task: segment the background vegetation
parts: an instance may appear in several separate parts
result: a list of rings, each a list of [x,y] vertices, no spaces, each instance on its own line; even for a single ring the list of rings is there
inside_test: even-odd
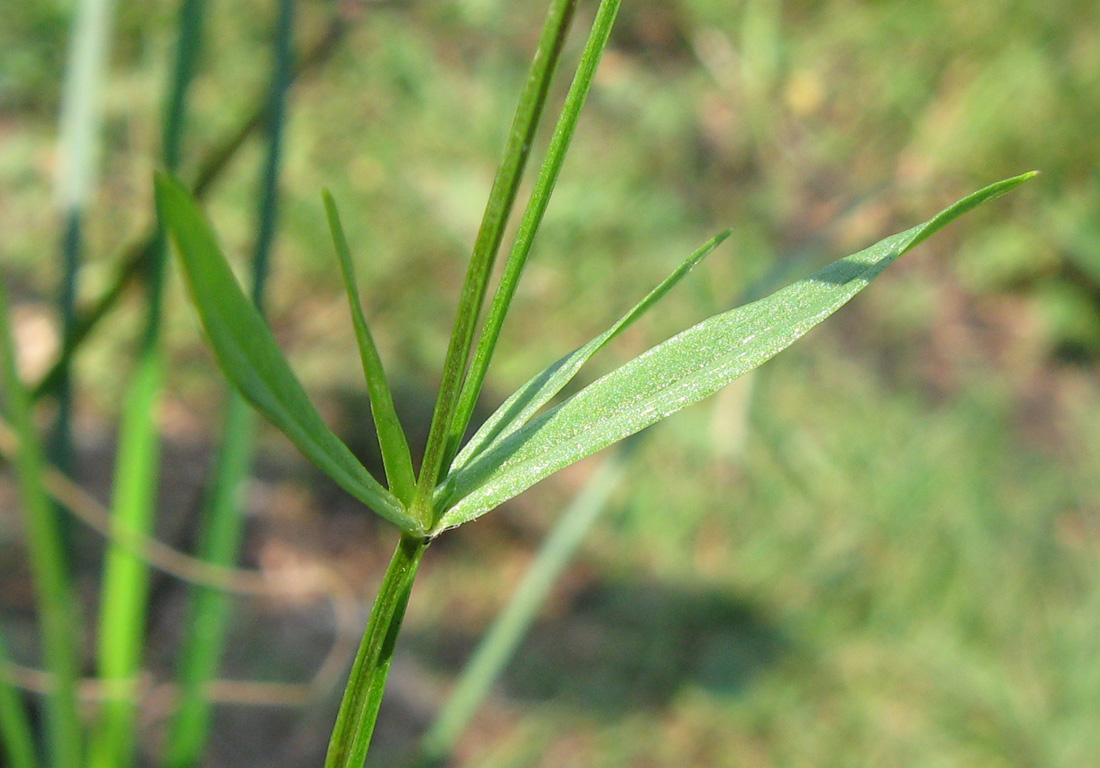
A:
[[[653,430],[629,457],[628,479],[558,588],[491,701],[462,740],[456,764],[486,766],[1100,766],[1094,703],[1100,700],[1100,490],[1097,367],[1100,337],[1100,10],[1094,2],[987,0],[928,2],[637,0],[625,4],[504,337],[486,408],[544,365],[602,330],[712,233],[736,227],[725,248],[606,355],[621,361],[681,328],[911,224],[972,189],[1035,167],[1042,178],[954,226],[889,271],[837,318],[753,377]],[[314,398],[352,447],[371,452],[359,365],[320,202],[323,185],[340,201],[375,333],[407,425],[424,432],[464,265],[543,11],[537,4],[481,0],[429,3],[300,1],[296,18],[299,49],[339,15],[346,30],[333,55],[291,90],[282,179],[282,212],[268,294],[269,319]],[[33,381],[56,354],[59,216],[54,201],[58,111],[72,9],[66,1],[5,4],[0,36],[0,250],[27,376]],[[591,461],[536,487],[506,509],[443,539],[428,556],[410,611],[376,742],[380,764],[394,764],[433,715],[459,666],[592,466]],[[148,227],[176,2],[120,3],[111,46],[101,161],[87,220],[82,296],[95,297],[116,271],[119,248]],[[247,501],[246,563],[265,569],[324,561],[372,596],[393,541],[265,425]],[[218,435],[222,383],[174,278],[166,309],[167,391],[159,416],[165,442],[158,536],[186,550],[193,544],[201,482]],[[212,2],[181,155],[184,175],[266,92],[276,4]],[[77,356],[76,467],[82,483],[107,500],[115,436],[145,307],[135,292]],[[235,602],[226,665],[236,676],[265,679],[305,678],[327,646],[332,618],[311,603]],[[208,764],[318,765],[338,698],[304,709],[218,707]],[[18,501],[6,484],[0,509],[0,610],[12,656],[34,662],[36,642]],[[250,140],[212,190],[207,206],[230,255],[250,252],[263,143]],[[167,670],[185,618],[182,586],[154,581],[146,666]],[[102,545],[76,527],[77,587],[93,615]],[[145,712],[145,749],[163,738],[164,712]]]

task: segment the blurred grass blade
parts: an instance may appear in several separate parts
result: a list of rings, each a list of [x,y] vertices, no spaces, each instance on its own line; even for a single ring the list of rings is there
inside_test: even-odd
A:
[[[10,656],[1,635],[0,637],[0,764],[9,765],[13,768],[37,768],[38,763],[35,750],[34,737],[26,706],[20,691],[9,681],[4,673],[6,667],[10,666]]]
[[[469,373],[464,382],[448,437],[447,458],[453,457],[472,416],[505,318],[515,293],[523,269],[557,181],[584,105],[620,6],[620,0],[602,0],[579,64],[549,146],[547,154],[521,222],[490,310],[480,336]]]
[[[309,400],[259,313],[243,294],[218,247],[212,229],[195,202],[179,182],[162,173],[156,177],[157,202],[161,217],[175,239],[188,286],[223,372],[242,394],[293,441],[302,453],[354,497],[407,532],[420,532],[422,527],[406,513],[400,501],[378,483],[337,436],[331,432]]]
[[[169,768],[189,768],[200,763],[207,741],[212,706],[207,697],[207,684],[216,676],[222,654],[229,603],[228,596],[212,588],[194,589],[178,664],[179,699],[169,727],[162,763]],[[229,390],[225,410],[221,446],[213,467],[213,477],[201,520],[201,535],[197,555],[206,563],[226,567],[236,562],[244,519],[241,509],[242,491],[250,470],[256,417],[248,404],[234,389]],[[294,0],[280,0],[273,43],[272,83],[267,100],[267,157],[262,176],[257,233],[253,256],[253,302],[261,313],[278,213],[279,183],[286,110],[286,95],[293,77]]]
[[[538,554],[504,608],[497,616],[464,668],[447,701],[421,740],[416,767],[440,764],[450,756],[458,739],[513,656],[554,586],[594,523],[606,508],[613,493],[625,475],[624,457],[621,452],[612,455],[597,468],[574,501],[560,518],[539,549]]]
[[[482,515],[547,476],[706,397],[779,353],[846,303],[898,257],[969,210],[1012,189],[1035,174],[1030,173],[991,185],[956,203],[926,223],[886,239],[764,299],[708,319],[652,349],[595,382],[559,406],[531,421],[450,477],[441,489],[440,507],[448,507],[435,529],[440,530],[458,525]]]
[[[63,218],[64,232],[61,245],[61,283],[58,300],[62,339],[66,345],[75,332],[77,283],[83,239],[83,218],[95,177],[102,106],[101,101],[114,4],[113,0],[84,0],[77,5],[61,104],[57,194]],[[67,364],[60,373],[57,392],[57,414],[50,452],[54,464],[66,473],[72,470],[73,456],[71,432],[72,392],[71,368]]]
[[[573,16],[576,0],[553,0],[515,113],[502,160],[493,184],[465,279],[444,366],[440,387],[418,480],[416,509],[427,506],[449,452],[451,428],[467,368],[477,322],[481,314],[487,288],[506,225],[516,196],[544,107],[549,89]]]
[[[66,566],[57,508],[49,501],[43,483],[44,458],[34,428],[29,398],[18,373],[12,330],[5,288],[0,280],[0,374],[2,378],[5,408],[20,441],[15,467],[20,494],[23,500],[25,527],[31,568],[42,627],[43,655],[47,669],[55,676],[56,686],[46,701],[46,737],[49,765],[82,766],[81,727],[77,708],[76,685],[80,663],[77,641],[77,601]]]
[[[125,768],[135,762],[138,709],[132,695],[143,656],[149,579],[147,565],[126,548],[111,543],[105,555],[98,640],[100,677],[110,692],[102,707],[88,747],[88,768]],[[145,267],[145,320],[134,375],[126,391],[113,490],[112,527],[119,535],[148,533],[154,524],[159,463],[159,440],[157,416],[163,379],[163,353],[161,338],[163,329],[165,246],[163,230],[159,229],[153,239]],[[164,163],[170,170],[178,166],[187,111],[187,97],[201,51],[205,5],[203,0],[182,0],[176,26],[177,38],[172,79],[169,87],[161,136]]]
[[[323,196],[326,213],[341,270],[368,390],[379,444],[390,490],[405,504],[410,504],[416,484],[409,446],[393,404],[392,394],[386,379],[382,362],[363,312],[350,253],[334,199],[329,191],[325,189]]]
[[[163,764],[169,768],[188,768],[200,764],[208,733],[211,705],[207,697],[206,684],[217,675],[222,648],[229,603],[227,595],[215,589],[202,587],[195,589],[191,608],[186,624],[186,638],[179,657],[178,670],[180,697],[167,735]],[[217,566],[228,566],[236,559],[243,518],[240,508],[242,481],[251,465],[255,415],[250,405],[234,391],[229,396],[224,417],[223,442],[215,463],[215,479],[205,508],[198,554],[204,562]]]
[[[137,704],[134,696],[144,643],[149,577],[148,567],[140,557],[124,546],[109,546],[105,559],[99,622],[99,677],[112,694],[102,703],[95,732],[89,747],[89,768],[105,768],[131,764],[134,758]],[[118,451],[112,508],[112,541],[125,540],[129,532],[146,532],[152,528],[156,507],[156,482],[159,464],[158,426],[155,414],[163,377],[162,355],[155,350],[143,356],[127,394]]]
[[[467,465],[496,441],[503,439],[524,425],[574,378],[588,360],[656,304],[698,264],[725,240],[731,233],[727,230],[709,241],[697,250],[640,302],[601,335],[549,366],[526,383],[503,403],[470,440],[453,463],[455,471]]]

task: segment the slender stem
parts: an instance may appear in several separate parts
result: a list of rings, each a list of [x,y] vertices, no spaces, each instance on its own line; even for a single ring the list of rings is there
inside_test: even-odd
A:
[[[383,580],[352,669],[329,745],[324,768],[363,768],[383,695],[396,641],[419,565],[430,540],[402,534]]]
[[[535,187],[526,209],[478,344],[470,370],[464,382],[449,434],[444,466],[453,458],[471,418],[479,395],[508,309],[514,296],[518,282],[557,181],[582,109],[592,84],[596,70],[606,46],[621,0],[602,0],[577,72],[569,91]]]
[[[560,54],[573,16],[576,0],[553,0],[513,121],[503,159],[494,182],[463,287],[459,307],[444,366],[442,379],[412,507],[427,527],[432,512],[427,508],[444,462],[450,429],[470,354],[476,324],[480,315],[493,266],[526,164]]]
[[[76,687],[80,659],[77,641],[77,602],[65,559],[57,508],[48,499],[43,483],[44,457],[35,433],[29,398],[18,375],[6,294],[0,281],[0,370],[6,409],[20,440],[15,468],[25,511],[26,536],[42,629],[43,656],[47,666],[56,677],[57,685],[46,700],[46,727],[49,764],[57,766],[82,766],[81,732],[77,706]]]

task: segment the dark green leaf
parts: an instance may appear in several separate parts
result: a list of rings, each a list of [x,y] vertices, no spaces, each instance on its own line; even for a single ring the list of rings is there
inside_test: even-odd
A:
[[[342,487],[380,515],[410,533],[421,533],[421,526],[408,515],[400,501],[378,483],[337,436],[331,432],[309,400],[261,316],[243,294],[218,246],[210,224],[188,192],[175,180],[165,174],[156,175],[157,204],[162,220],[177,244],[186,281],[220,367],[232,383],[262,413],[290,438],[305,455]]]

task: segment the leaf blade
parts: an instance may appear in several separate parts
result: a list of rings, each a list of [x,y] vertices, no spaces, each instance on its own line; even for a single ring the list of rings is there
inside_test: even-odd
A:
[[[409,445],[394,406],[391,391],[386,378],[382,362],[363,312],[350,252],[334,198],[328,190],[323,190],[323,198],[329,225],[338,258],[365,377],[387,480],[390,488],[403,503],[410,504],[416,483]]]
[[[807,278],[758,301],[708,319],[653,348],[596,381],[559,406],[539,416],[450,477],[437,491],[436,503],[447,510],[440,516],[435,533],[472,520],[511,498],[547,476],[706,397],[779,353],[846,303],[898,257],[959,216],[1023,183],[1036,174],[1029,173],[991,185],[957,202],[928,221],[830,265]]]
[[[166,174],[156,174],[157,209],[175,241],[188,287],[221,369],[243,396],[290,438],[306,457],[352,495],[386,519],[410,533],[421,533],[423,528],[405,510],[400,501],[378,483],[337,436],[326,425],[309,400],[259,313],[243,294],[218,247],[208,220],[182,185]]]
[[[666,278],[606,331],[581,347],[552,364],[531,379],[506,400],[478,430],[455,459],[454,469],[458,470],[467,465],[482,453],[523,426],[574,378],[586,362],[660,301],[697,265],[727,239],[733,230],[726,230],[710,240],[694,252]]]

